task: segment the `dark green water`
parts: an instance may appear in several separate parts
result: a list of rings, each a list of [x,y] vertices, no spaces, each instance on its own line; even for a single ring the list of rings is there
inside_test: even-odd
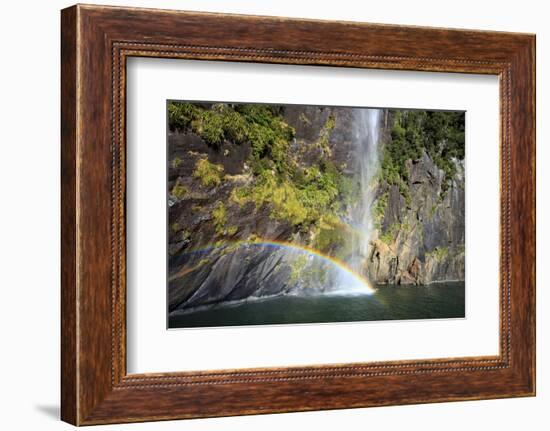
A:
[[[231,304],[222,304],[203,309],[170,316],[169,321],[169,328],[204,327],[235,326],[250,325],[311,323],[345,322],[387,320],[429,319],[438,318],[465,318],[465,289],[464,282],[455,282],[451,283],[440,283],[427,286],[379,286],[375,294],[350,296],[336,295],[323,295],[306,297],[292,296],[281,296]]]

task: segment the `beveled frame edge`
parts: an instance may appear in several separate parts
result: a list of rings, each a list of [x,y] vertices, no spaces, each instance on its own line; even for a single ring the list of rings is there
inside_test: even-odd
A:
[[[62,11],[62,352],[62,419],[75,425],[370,406],[535,395],[535,209],[534,78],[535,39],[532,35],[243,16],[79,5]],[[501,349],[499,357],[474,358],[444,358],[437,360],[388,362],[301,367],[126,375],[125,358],[125,66],[127,57],[136,56],[319,65],[495,74],[500,76],[501,116]],[[216,30],[203,35],[205,23]],[[368,43],[376,37],[376,45]]]

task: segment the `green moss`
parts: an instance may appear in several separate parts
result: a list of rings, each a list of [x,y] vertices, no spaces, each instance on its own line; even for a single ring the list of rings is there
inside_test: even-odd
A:
[[[307,217],[307,210],[303,204],[299,197],[298,191],[290,181],[279,181],[274,173],[270,171],[264,171],[258,181],[251,186],[234,189],[232,193],[233,200],[241,205],[248,202],[253,202],[258,209],[265,204],[269,204],[273,207],[271,214],[273,218],[289,221],[292,225],[298,225],[304,222]]]
[[[259,242],[261,241],[261,237],[254,233],[250,233],[252,234],[249,234],[246,240],[247,242],[256,243],[254,242]]]
[[[323,155],[330,157],[331,153],[329,142],[330,136],[335,126],[335,118],[333,115],[329,115],[319,135],[319,139],[317,144],[323,153]]]
[[[178,183],[176,184],[175,184],[171,191],[171,193],[175,198],[180,199],[180,200],[184,198],[188,191],[186,187]]]
[[[399,233],[403,228],[402,224],[397,222],[389,226],[389,228],[383,232],[382,233],[379,238],[380,240],[388,245],[390,245],[396,240],[397,236]]]
[[[217,206],[212,210],[212,215],[215,228],[217,235],[221,235],[224,233],[227,221],[227,213],[225,205],[220,201]]]
[[[172,222],[171,229],[174,233],[175,232],[179,231],[180,229],[181,228],[179,223],[178,222],[174,222],[173,224]]]
[[[213,111],[206,110],[201,112],[201,114],[194,119],[191,124],[193,130],[207,142],[215,146],[219,146],[222,142],[224,138],[223,117],[215,112]]]
[[[310,126],[311,122],[306,115],[302,112],[299,116],[299,120],[303,123]]]
[[[440,262],[446,259],[448,255],[449,251],[448,247],[437,247],[431,251],[426,253],[427,256],[433,258],[436,262]]]
[[[227,210],[225,204],[222,202],[218,202],[217,206],[212,210],[213,221],[215,229],[217,235],[226,235],[233,236],[238,230],[237,226],[227,226]],[[229,249],[225,251],[231,251]]]
[[[211,261],[210,260],[209,258],[204,258],[202,259],[198,262],[196,268],[197,266],[197,268],[207,264]]]
[[[218,241],[220,242],[216,242],[216,246],[221,254],[224,255],[230,254],[237,250],[241,245],[240,243],[236,242],[232,242]]]
[[[181,239],[182,241],[186,241],[190,239],[191,235],[191,233],[187,230],[183,230],[181,233]]]
[[[334,115],[330,114],[328,118],[326,122],[325,121],[324,129],[326,133],[330,133],[332,132],[334,128],[336,123],[336,119]]]
[[[193,174],[193,177],[198,178],[201,182],[206,187],[219,185],[222,181],[224,169],[222,165],[214,164],[210,162],[205,158],[201,158],[197,160]]]
[[[384,218],[386,209],[388,204],[389,193],[385,192],[376,200],[373,206],[372,210],[372,214],[374,218],[374,224],[376,229],[381,229],[381,224]]]
[[[180,158],[176,156],[172,161],[172,166],[173,168],[177,168],[181,165],[182,161],[181,158]]]
[[[383,232],[385,233],[381,234],[379,239],[386,244],[389,245],[392,243],[393,243],[394,237],[390,232]]]

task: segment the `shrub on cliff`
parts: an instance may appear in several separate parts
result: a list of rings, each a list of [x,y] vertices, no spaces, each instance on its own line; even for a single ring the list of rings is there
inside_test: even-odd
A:
[[[224,169],[222,165],[214,164],[210,162],[205,158],[201,158],[196,162],[195,169],[193,172],[193,176],[199,179],[204,186],[215,186],[220,184],[223,177],[223,173]]]

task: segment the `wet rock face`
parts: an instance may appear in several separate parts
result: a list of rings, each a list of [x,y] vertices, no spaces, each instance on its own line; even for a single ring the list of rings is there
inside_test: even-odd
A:
[[[285,258],[284,253],[280,250],[259,249],[251,246],[230,250],[219,249],[204,256],[185,256],[183,261],[177,262],[184,270],[171,275],[169,282],[169,311],[189,308],[226,301],[235,301],[253,297],[269,296],[285,293],[290,287],[287,282],[289,273],[289,265],[283,265]]]
[[[464,203],[465,199],[464,180],[464,161],[455,161],[457,173],[446,193],[442,195],[441,190],[444,174],[433,162],[428,155],[424,154],[421,160],[409,165],[411,173],[409,187],[411,199],[408,204],[400,193],[397,186],[379,185],[378,195],[387,193],[388,199],[387,207],[381,225],[371,242],[371,253],[366,264],[368,276],[379,284],[427,284],[440,281],[464,280],[465,268],[465,245]],[[392,230],[393,236],[385,238],[381,232]]]

